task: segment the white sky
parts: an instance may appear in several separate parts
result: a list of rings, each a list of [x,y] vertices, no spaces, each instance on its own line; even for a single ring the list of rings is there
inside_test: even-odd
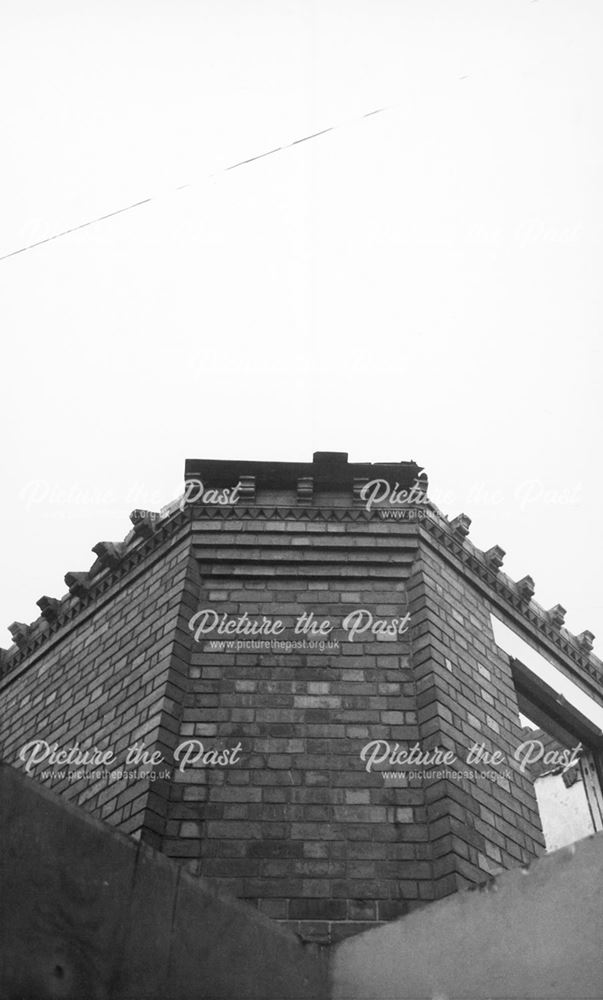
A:
[[[539,603],[565,605],[569,629],[603,634],[603,603],[599,583],[601,289],[603,9],[595,0],[278,0],[39,2],[4,0],[0,12],[0,255],[149,195],[158,195],[152,204],[1,262],[3,493],[0,645],[11,644],[5,625],[37,618],[36,598],[64,594],[64,572],[89,568],[95,542],[123,538],[133,506],[159,507],[180,492],[185,457],[310,460],[313,450],[348,450],[351,461],[416,460],[428,470],[432,496],[451,517],[463,509],[473,518],[472,540],[484,549],[498,542],[508,553],[504,569],[513,577],[532,574]],[[339,130],[231,172],[222,167],[339,123]],[[393,109],[366,120],[360,116],[386,104]]]
[[[492,614],[491,620],[496,643],[508,654],[519,659],[530,671],[560,694],[603,732],[603,706],[591,698],[586,692],[558,670],[550,659],[546,658],[529,645],[518,635]],[[537,728],[533,722],[520,713],[521,724],[527,724],[532,728]]]

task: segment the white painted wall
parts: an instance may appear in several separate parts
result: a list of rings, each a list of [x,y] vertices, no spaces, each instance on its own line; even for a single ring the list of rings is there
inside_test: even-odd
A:
[[[547,852],[554,851],[585,837],[594,832],[594,826],[588,805],[583,780],[579,780],[567,788],[561,774],[548,774],[538,778],[535,783],[535,788]]]

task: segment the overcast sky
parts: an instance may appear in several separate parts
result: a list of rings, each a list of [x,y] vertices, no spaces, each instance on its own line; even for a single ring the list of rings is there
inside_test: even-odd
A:
[[[185,457],[310,461],[313,450],[347,450],[351,461],[417,460],[429,474],[432,496],[451,517],[463,510],[473,518],[471,539],[484,549],[499,543],[508,553],[504,568],[514,578],[532,574],[539,603],[565,605],[570,630],[597,632],[596,652],[603,656],[603,598],[600,587],[602,228],[602,7],[596,0],[160,0],[3,1],[0,15],[1,255],[151,195],[153,202],[0,262],[0,306],[4,352],[1,406],[4,437],[0,645],[9,646],[8,623],[37,618],[36,598],[64,594],[64,572],[89,568],[95,542],[124,538],[133,506],[158,508],[180,492]],[[225,167],[331,126],[335,131],[228,172]]]

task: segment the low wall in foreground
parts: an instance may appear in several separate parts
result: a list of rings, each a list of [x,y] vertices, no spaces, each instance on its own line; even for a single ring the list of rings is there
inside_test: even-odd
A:
[[[603,996],[603,834],[595,835],[533,863],[529,868],[504,873],[480,888],[455,894],[383,927],[355,936],[328,950],[309,945],[245,904],[218,895],[171,860],[93,818],[9,767],[0,765],[0,997],[4,1000],[281,1000],[486,1000],[601,1000]]]
[[[324,1000],[327,962],[316,946],[305,946],[292,934],[243,904],[220,897],[169,859],[102,824],[7,766],[0,767],[0,997],[9,1000],[163,1000]]]
[[[504,998],[508,1000],[602,1000],[603,989],[603,833],[585,839],[533,863],[529,867],[504,873],[477,890],[460,892],[384,927],[353,937],[335,948],[331,960],[331,995],[334,1000],[440,1000]]]

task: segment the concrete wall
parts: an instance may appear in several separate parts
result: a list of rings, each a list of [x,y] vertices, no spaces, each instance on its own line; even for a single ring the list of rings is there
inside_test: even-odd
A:
[[[221,898],[174,863],[142,843],[138,844],[88,816],[5,765],[0,766],[0,847],[0,996],[5,1000],[167,1000],[320,1000],[325,996],[326,966],[316,946],[303,946],[292,934],[238,902]]]
[[[533,863],[530,868],[505,873],[479,889],[457,893],[378,929],[355,936],[326,951],[302,943],[286,929],[237,902],[223,897],[164,856],[99,822],[10,768],[0,765],[0,845],[0,996],[5,1000],[221,1000],[423,1000],[482,1000],[494,996],[513,1000],[601,1000],[603,979],[603,897],[603,833]]]
[[[336,947],[331,964],[332,1000],[443,1000],[503,997],[512,1000],[561,1000],[603,997],[603,895],[603,834],[598,834],[537,861],[528,868],[502,874],[478,890],[460,892],[390,924],[347,940]]]

